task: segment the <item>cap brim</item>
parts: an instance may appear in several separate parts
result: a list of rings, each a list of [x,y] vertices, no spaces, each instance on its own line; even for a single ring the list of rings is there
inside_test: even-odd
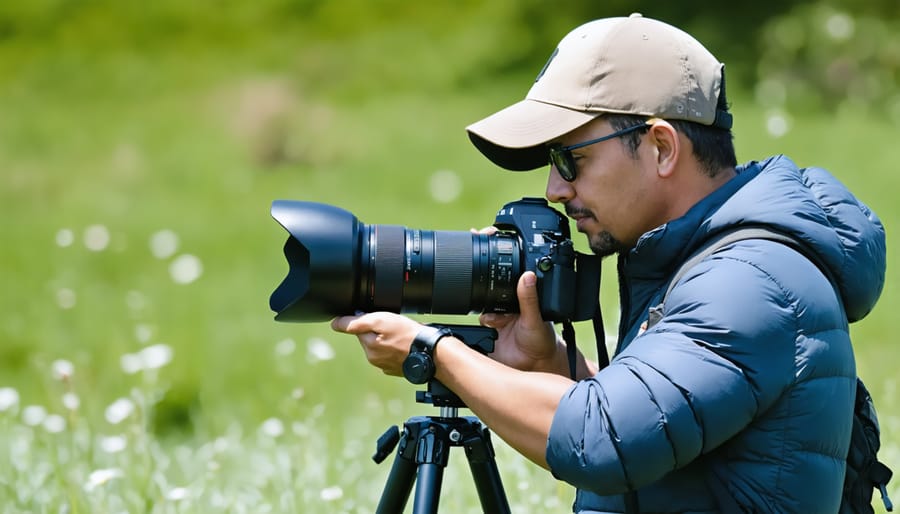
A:
[[[525,171],[547,166],[548,160],[547,143],[591,121],[602,113],[573,110],[533,100],[525,99],[471,125],[466,128],[471,141],[485,156],[500,167],[514,171]]]

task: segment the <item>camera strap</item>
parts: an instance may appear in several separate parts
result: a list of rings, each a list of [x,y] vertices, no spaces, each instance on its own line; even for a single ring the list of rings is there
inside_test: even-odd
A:
[[[595,313],[592,319],[593,329],[595,334],[597,354],[598,371],[609,365],[609,357],[606,342],[605,333],[600,305],[598,301],[595,309]]]
[[[562,322],[562,333],[563,339],[566,345],[567,357],[569,368],[570,378],[577,381],[576,362],[577,358],[575,336],[574,328],[571,321],[566,320]]]
[[[609,363],[609,358],[605,342],[605,331],[603,326],[602,313],[598,302],[595,308],[594,314],[592,318],[592,323],[596,341],[598,370],[605,368]],[[571,321],[567,320],[562,322],[562,333],[563,339],[566,345],[570,376],[573,380],[577,380],[577,352],[575,332]]]

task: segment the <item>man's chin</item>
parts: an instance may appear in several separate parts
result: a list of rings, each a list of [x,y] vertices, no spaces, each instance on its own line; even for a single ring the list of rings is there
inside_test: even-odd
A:
[[[624,246],[609,233],[604,231],[598,234],[588,236],[588,240],[589,246],[594,254],[604,258],[624,250]]]

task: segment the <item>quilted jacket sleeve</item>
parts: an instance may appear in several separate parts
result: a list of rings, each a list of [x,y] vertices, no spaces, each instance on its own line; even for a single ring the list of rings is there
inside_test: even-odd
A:
[[[697,264],[670,293],[662,321],[635,339],[606,368],[593,377],[576,383],[562,398],[551,427],[546,456],[555,477],[600,495],[618,494],[647,485],[712,450],[744,428],[779,397],[792,383],[798,317],[796,300],[776,278],[753,264],[761,250],[746,246],[740,251],[724,251]]]

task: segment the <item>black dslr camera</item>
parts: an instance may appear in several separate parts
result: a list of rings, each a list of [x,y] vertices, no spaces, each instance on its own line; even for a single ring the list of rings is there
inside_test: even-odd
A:
[[[468,314],[484,312],[518,312],[516,284],[523,271],[536,272],[541,313],[544,320],[556,322],[588,320],[594,315],[599,293],[600,257],[576,252],[571,240],[568,219],[539,198],[525,198],[504,205],[498,212],[494,224],[499,230],[491,235],[457,231],[437,231],[413,229],[392,225],[365,225],[349,212],[334,206],[311,202],[279,200],[272,203],[271,215],[290,233],[284,248],[290,272],[270,297],[270,308],[277,313],[275,320],[298,322],[322,321],[341,315],[378,311],[426,314]]]

